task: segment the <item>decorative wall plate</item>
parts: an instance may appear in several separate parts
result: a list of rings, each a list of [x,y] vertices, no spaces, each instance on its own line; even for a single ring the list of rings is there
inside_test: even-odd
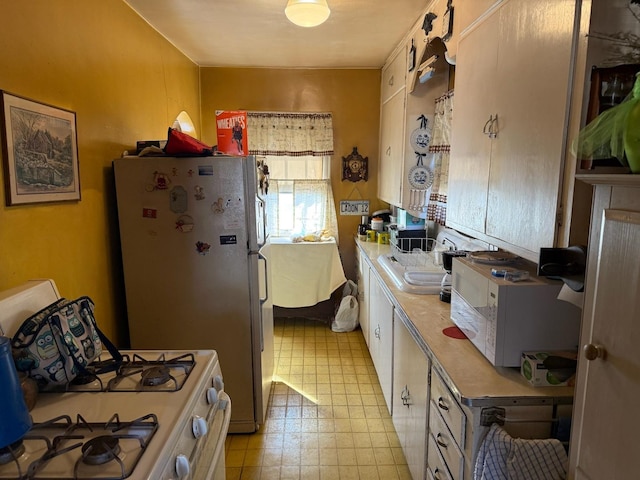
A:
[[[425,127],[423,128],[418,128],[413,131],[410,137],[410,143],[412,147],[416,153],[428,153],[430,142],[431,142],[432,134],[431,130]]]
[[[421,190],[425,190],[429,188],[433,183],[434,178],[434,174],[432,170],[422,165],[416,165],[411,168],[408,175],[408,180],[410,184],[413,188]]]

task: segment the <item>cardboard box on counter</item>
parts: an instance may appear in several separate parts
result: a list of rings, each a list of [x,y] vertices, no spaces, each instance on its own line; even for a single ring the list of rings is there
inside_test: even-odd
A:
[[[523,377],[527,379],[533,386],[570,386],[574,385],[577,361],[577,352],[573,351],[531,351],[522,353],[520,370]]]

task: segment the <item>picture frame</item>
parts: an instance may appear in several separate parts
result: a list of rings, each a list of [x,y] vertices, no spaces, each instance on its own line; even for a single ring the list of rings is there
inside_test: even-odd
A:
[[[2,114],[0,118],[0,126],[2,130],[2,148],[6,202],[8,206],[47,202],[78,201],[81,197],[77,140],[76,117],[75,112],[38,102],[0,90],[0,103]]]

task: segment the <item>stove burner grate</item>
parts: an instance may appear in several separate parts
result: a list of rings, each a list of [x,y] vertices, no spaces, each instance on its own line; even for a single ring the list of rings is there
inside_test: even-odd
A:
[[[81,450],[83,454],[82,459],[83,462],[91,465],[101,465],[117,458],[121,450],[118,438],[113,436],[104,435],[102,436],[96,437],[84,443]]]
[[[177,391],[181,389],[189,375],[195,366],[195,354],[187,353],[176,357],[167,359],[163,353],[157,360],[147,360],[139,354],[134,354],[132,360],[123,363],[118,370],[117,375],[108,382],[106,391],[156,391],[160,392]]]
[[[163,385],[170,381],[173,378],[170,374],[170,369],[164,366],[155,366],[142,371],[141,377],[141,381],[144,386],[156,386]]]
[[[21,467],[16,459],[20,479],[56,478],[60,480],[72,480],[84,478],[125,479],[131,475],[158,428],[158,419],[153,413],[129,422],[122,422],[117,413],[104,423],[89,423],[81,415],[77,415],[77,421],[73,422],[67,414],[44,422],[35,424],[22,440],[29,450],[28,442],[37,442],[39,454]],[[64,469],[65,474],[51,476],[54,468],[62,464],[72,466],[72,470]],[[26,468],[26,477],[23,473],[22,467]]]

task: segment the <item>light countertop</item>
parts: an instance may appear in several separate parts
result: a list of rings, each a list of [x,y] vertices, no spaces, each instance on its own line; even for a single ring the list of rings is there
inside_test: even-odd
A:
[[[533,387],[521,375],[518,368],[494,367],[476,348],[468,339],[455,339],[447,336],[442,332],[445,328],[455,326],[450,318],[450,304],[441,302],[438,295],[419,295],[404,292],[397,287],[378,262],[378,256],[391,252],[390,246],[356,240],[356,245],[364,254],[365,259],[372,268],[372,275],[381,280],[395,307],[399,312],[405,324],[421,348],[431,359],[434,366],[443,377],[460,402],[468,406],[571,403],[573,395],[573,387]]]

